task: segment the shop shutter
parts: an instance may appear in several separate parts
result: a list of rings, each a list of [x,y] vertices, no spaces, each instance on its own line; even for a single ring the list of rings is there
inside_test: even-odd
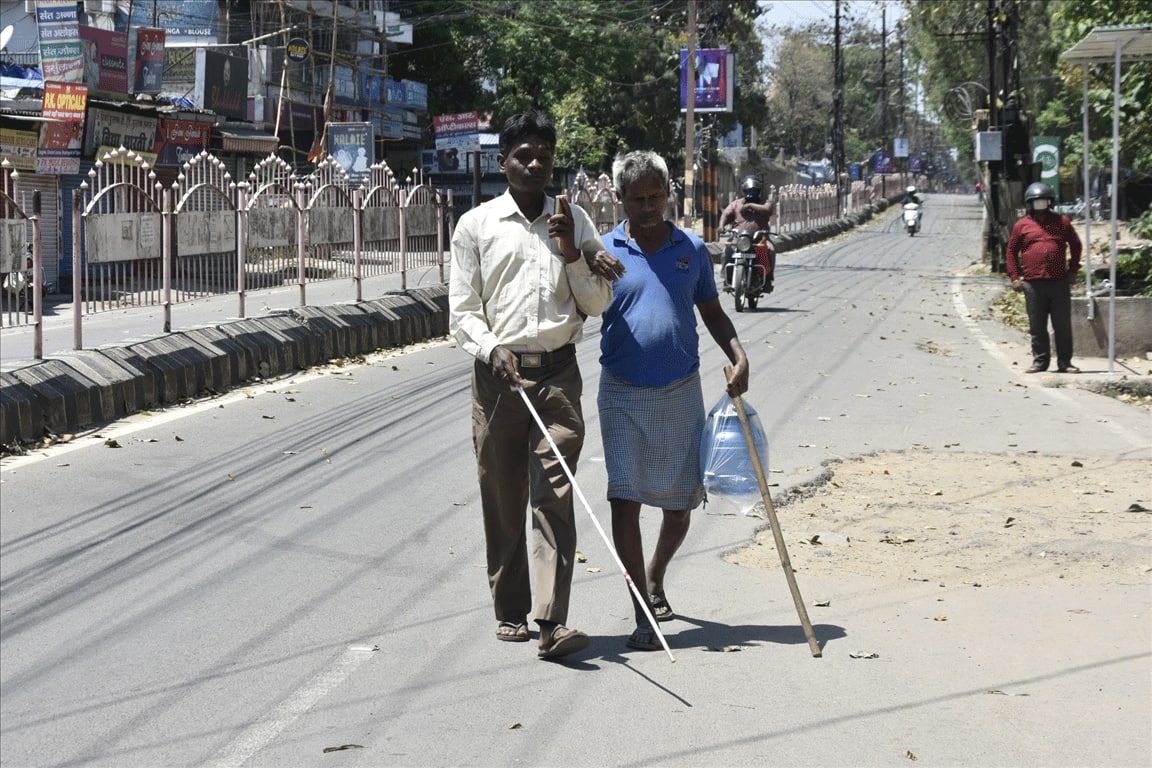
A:
[[[59,294],[62,290],[60,282],[62,250],[61,243],[60,177],[55,175],[40,175],[29,172],[21,172],[19,180],[19,203],[26,213],[32,214],[33,192],[40,192],[41,200],[41,230],[42,234],[41,247],[44,269],[44,281],[51,285],[51,292]],[[29,224],[27,234],[30,242],[32,234]]]

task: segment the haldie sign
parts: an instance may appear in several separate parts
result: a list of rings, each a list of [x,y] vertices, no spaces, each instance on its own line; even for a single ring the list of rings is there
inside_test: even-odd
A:
[[[310,52],[310,46],[307,40],[303,38],[296,37],[289,40],[286,46],[286,54],[288,59],[293,62],[302,62],[307,59]]]

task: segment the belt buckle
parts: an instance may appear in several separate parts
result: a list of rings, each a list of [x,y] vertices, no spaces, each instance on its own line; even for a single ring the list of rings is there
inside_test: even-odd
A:
[[[520,362],[523,367],[528,368],[538,368],[543,366],[543,355],[539,353],[522,353],[520,356]]]

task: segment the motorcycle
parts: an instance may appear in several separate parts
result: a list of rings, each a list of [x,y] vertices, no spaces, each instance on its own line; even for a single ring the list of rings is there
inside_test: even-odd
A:
[[[769,230],[759,230],[753,233],[728,231],[726,235],[726,254],[730,254],[730,259],[725,259],[723,279],[725,292],[733,293],[736,312],[743,312],[745,305],[752,309],[756,308],[760,297],[774,290],[774,249]]]
[[[908,202],[903,205],[903,220],[905,228],[909,236],[914,236],[920,229],[920,225],[922,214],[920,203]]]

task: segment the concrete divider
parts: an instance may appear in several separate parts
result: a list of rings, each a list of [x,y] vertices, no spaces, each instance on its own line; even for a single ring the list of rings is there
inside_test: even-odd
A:
[[[73,432],[137,412],[227,390],[247,382],[277,376],[344,357],[354,356],[445,335],[448,329],[446,284],[392,293],[360,303],[298,308],[261,317],[231,321],[212,327],[197,328],[97,350],[65,353],[0,373],[0,444],[33,443],[48,435]]]
[[[1115,356],[1145,356],[1152,352],[1152,297],[1115,297],[1114,348]],[[1094,299],[1095,304],[1093,320],[1088,319],[1088,303],[1093,300],[1086,297],[1072,297],[1072,325],[1074,357],[1108,357],[1110,316],[1113,310],[1113,303],[1106,295]]]

